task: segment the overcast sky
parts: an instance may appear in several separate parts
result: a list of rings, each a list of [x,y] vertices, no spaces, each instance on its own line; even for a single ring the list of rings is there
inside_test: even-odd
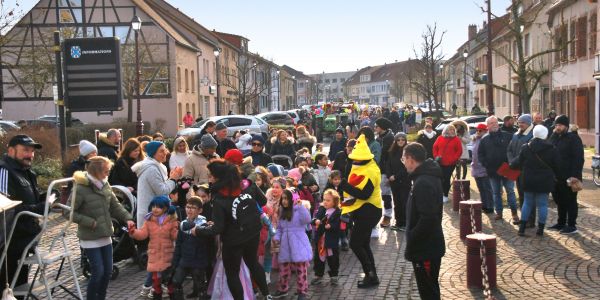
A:
[[[428,24],[437,22],[439,30],[446,30],[442,49],[449,58],[466,39],[468,24],[477,24],[480,28],[485,17],[479,6],[484,6],[484,0],[312,0],[297,1],[277,0],[220,0],[216,1],[194,0],[167,0],[172,4],[207,28],[244,36],[250,40],[249,46],[251,51],[256,52],[280,65],[286,64],[307,74],[326,72],[350,71],[367,66],[393,62],[397,60],[406,60],[413,55],[413,46],[419,47],[421,34]],[[492,11],[498,15],[503,14],[510,2],[509,0],[492,0]],[[39,1],[31,0],[18,0],[23,9],[27,10]]]

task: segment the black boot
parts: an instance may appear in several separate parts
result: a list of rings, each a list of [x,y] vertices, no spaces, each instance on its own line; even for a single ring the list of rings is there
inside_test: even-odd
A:
[[[545,224],[541,223],[538,223],[538,228],[536,232],[536,235],[539,236],[543,236],[543,232],[544,230]]]
[[[521,220],[519,227],[518,234],[520,236],[526,236],[525,234],[526,224],[527,226],[527,221],[525,221]]]
[[[173,295],[172,299],[175,300],[184,300],[184,296],[183,289],[181,288],[175,288],[172,295]]]
[[[377,275],[375,266],[370,264],[369,268],[369,272],[365,272],[365,278],[361,281],[358,282],[358,288],[368,288],[376,286],[380,283]]]

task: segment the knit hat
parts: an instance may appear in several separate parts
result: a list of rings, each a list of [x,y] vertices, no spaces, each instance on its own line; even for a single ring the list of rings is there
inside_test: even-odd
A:
[[[149,158],[150,157],[154,157],[154,156],[159,148],[160,148],[160,146],[164,145],[163,142],[157,141],[153,141],[146,144],[145,149],[145,151]]]
[[[261,135],[257,134],[253,134],[252,137],[251,142],[253,142],[257,141],[264,145],[265,144],[265,140]]]
[[[396,141],[401,138],[405,140],[407,140],[407,134],[403,132],[398,132],[394,137],[394,138]]]
[[[92,143],[86,140],[81,140],[79,144],[79,151],[80,155],[84,157],[92,153],[93,152],[97,152],[97,147]]]
[[[343,134],[345,133],[344,130],[341,126],[338,126],[335,131],[335,133],[339,133],[338,132]]]
[[[202,136],[200,140],[200,148],[204,149],[209,148],[215,148],[219,145],[218,144],[211,134],[206,134]]]
[[[230,149],[225,153],[224,158],[227,161],[238,166],[241,166],[243,162],[243,155],[241,151],[237,149]]]
[[[353,150],[352,152],[348,157],[353,160],[364,161],[370,160],[374,158],[374,156],[371,152],[366,141],[364,134],[361,134],[357,140]]]
[[[384,130],[388,130],[389,129],[393,126],[392,122],[388,119],[383,117],[379,118],[375,121],[375,123],[376,125]]]
[[[287,171],[280,165],[271,163],[267,165],[267,169],[270,171],[273,176],[274,177],[287,176]]]
[[[547,138],[548,134],[548,129],[543,125],[536,125],[533,130],[533,138],[538,138],[544,140]]]
[[[152,212],[151,211],[153,207],[166,208],[167,208],[167,214],[174,214],[176,210],[175,206],[172,206],[169,197],[166,195],[158,195],[153,198],[148,207],[148,211]]]
[[[565,115],[561,115],[557,116],[554,122],[554,124],[561,124],[567,127],[569,127],[570,122],[568,117]]]
[[[529,114],[524,114],[520,116],[517,121],[520,122],[522,122],[530,125],[532,122],[532,116]]]
[[[216,126],[216,130],[219,131],[217,130],[227,129],[227,127],[224,123],[220,122],[222,123],[218,123]]]
[[[302,175],[299,168],[296,168],[289,170],[287,176],[292,178],[296,180],[296,181],[300,181],[302,177]]]

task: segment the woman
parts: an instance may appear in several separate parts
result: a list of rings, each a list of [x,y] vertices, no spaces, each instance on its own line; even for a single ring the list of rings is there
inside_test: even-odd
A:
[[[276,138],[271,140],[272,145],[270,151],[270,156],[277,155],[284,155],[288,156],[293,160],[295,157],[295,150],[293,142],[288,138],[288,133],[283,130],[278,130]]]
[[[308,131],[305,126],[301,125],[296,128],[296,142],[298,143],[298,147],[301,148],[306,147],[309,151],[310,154],[312,154],[312,150],[314,145],[317,141],[317,139],[311,135]]]
[[[519,236],[525,236],[525,230],[527,222],[534,207],[538,207],[538,227],[536,235],[541,236],[543,235],[547,214],[549,193],[553,191],[556,181],[556,174],[558,170],[559,163],[559,154],[556,148],[550,142],[546,141],[548,131],[546,127],[542,125],[536,125],[533,130],[533,137],[529,143],[522,146],[518,159],[510,168],[516,168],[521,167],[522,172],[519,178],[524,192],[524,203],[522,209],[521,221],[518,232]]]
[[[341,127],[337,129],[336,128],[335,136],[334,140],[331,142],[330,149],[328,156],[328,157],[330,161],[334,161],[336,157],[336,156],[339,152],[343,152],[346,146],[347,141],[345,137],[344,136],[344,132],[342,128]]]
[[[75,186],[71,201],[73,208],[72,218],[74,223],[78,224],[77,235],[80,241],[80,245],[86,255],[90,265],[91,275],[88,282],[87,295],[87,300],[101,300],[106,298],[106,293],[111,275],[113,262],[112,251],[113,219],[126,223],[128,227],[135,226],[132,217],[118,201],[107,181],[108,175],[113,163],[105,157],[97,156],[89,159],[87,172],[78,171],[74,174]]]
[[[467,123],[461,120],[457,120],[450,123],[455,126],[456,130],[457,136],[460,140],[462,145],[462,153],[456,167],[456,179],[466,179],[467,168],[468,160],[470,159],[469,154],[467,148],[467,144],[469,144],[471,140]]]
[[[172,169],[179,167],[183,168],[187,159],[191,155],[186,139],[181,136],[176,138],[173,144],[174,153],[171,154],[169,161],[169,168]]]
[[[257,284],[265,297],[270,297],[264,271],[258,260],[257,252],[260,238],[260,217],[257,210],[256,220],[252,220],[252,226],[247,226],[240,228],[232,213],[233,205],[253,205],[256,210],[256,203],[252,200],[241,200],[241,177],[237,167],[221,159],[212,161],[208,166],[209,174],[209,180],[211,184],[211,195],[213,203],[213,225],[205,227],[196,227],[196,234],[207,235],[221,234],[223,264],[227,278],[227,283],[234,299],[244,299],[244,292],[239,274],[242,257],[249,270],[252,278]]]
[[[412,184],[408,177],[408,172],[401,159],[402,157],[404,148],[407,144],[407,134],[400,132],[395,135],[393,143],[389,150],[388,159],[386,162],[386,168],[385,172],[389,180],[392,191],[394,206],[395,225],[391,226],[391,229],[397,231],[404,231],[406,227],[406,205]]]
[[[494,213],[494,207],[492,189],[486,169],[481,163],[479,159],[479,154],[478,152],[482,139],[488,132],[486,123],[479,123],[476,128],[476,133],[472,136],[473,144],[472,153],[471,172],[472,176],[475,180],[477,187],[479,191],[482,203],[482,211],[487,214]]]
[[[141,148],[140,142],[134,138],[130,138],[125,142],[113,169],[110,174],[109,181],[111,185],[119,185],[127,187],[131,192],[135,194],[137,190],[138,178],[131,168],[134,164],[144,159],[144,154]]]
[[[78,157],[72,161],[67,173],[67,176],[70,177],[77,171],[85,171],[87,161],[91,158],[97,156],[98,151],[96,146],[90,142],[86,140],[81,140],[79,144],[79,153],[80,153]]]
[[[424,130],[422,130],[419,134],[416,142],[422,144],[427,151],[428,158],[434,158],[433,155],[433,145],[435,142],[437,133],[433,130],[433,126],[430,124],[426,124]]]
[[[435,159],[442,169],[443,175],[442,182],[444,195],[443,198],[444,203],[448,202],[448,195],[451,183],[451,177],[456,165],[462,154],[462,145],[460,140],[456,135],[456,128],[450,124],[443,129],[442,136],[438,137],[433,147],[433,154]]]

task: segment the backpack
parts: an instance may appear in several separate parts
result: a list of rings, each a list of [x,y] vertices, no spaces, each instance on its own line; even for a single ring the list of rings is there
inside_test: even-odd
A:
[[[261,227],[260,214],[256,201],[248,194],[241,194],[233,200],[232,207],[232,211],[233,223],[239,227],[239,231],[245,233],[256,233],[260,231],[262,226]]]

